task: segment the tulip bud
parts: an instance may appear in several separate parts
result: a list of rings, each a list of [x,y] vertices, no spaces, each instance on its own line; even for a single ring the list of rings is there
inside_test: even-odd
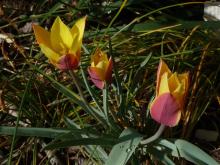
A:
[[[99,49],[98,48],[92,56],[91,59],[91,65],[88,69],[88,72],[92,81],[95,85],[97,87],[100,89],[103,89],[104,87],[105,82],[109,83],[110,81],[111,83],[112,73],[112,61],[111,57],[108,59],[106,54]]]
[[[156,98],[155,96],[155,98],[152,102],[150,106],[150,111],[151,117],[159,123],[163,124],[164,125],[172,127],[178,124],[179,121],[181,116],[181,113],[184,107],[184,103],[185,99],[189,86],[189,73],[178,74],[177,72],[172,73],[166,64],[163,60],[160,60],[160,62],[157,73]]]

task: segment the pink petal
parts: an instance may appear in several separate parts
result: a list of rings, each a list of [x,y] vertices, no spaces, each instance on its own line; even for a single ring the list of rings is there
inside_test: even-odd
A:
[[[68,55],[63,55],[59,60],[57,66],[59,69],[63,70],[67,70],[76,69],[78,67],[79,61],[74,55],[66,54]]]
[[[88,72],[90,76],[90,78],[97,88],[102,89],[104,88],[104,81],[100,80],[99,76],[98,75],[95,71],[95,70],[90,67],[88,68]]]
[[[150,113],[152,118],[159,123],[163,124],[164,125],[172,127],[178,124],[178,123],[180,119],[181,113],[179,104],[176,101],[173,96],[169,93],[165,93],[154,99],[152,106],[151,104]]]

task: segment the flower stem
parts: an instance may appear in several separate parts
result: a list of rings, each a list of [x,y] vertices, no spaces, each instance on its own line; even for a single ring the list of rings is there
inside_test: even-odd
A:
[[[75,84],[81,99],[81,100],[84,104],[85,108],[86,108],[88,113],[89,113],[96,119],[101,123],[107,128],[107,124],[106,123],[100,116],[100,114],[99,114],[92,109],[92,108],[86,99],[83,93],[83,90],[82,90],[75,74],[74,71],[69,71],[70,75],[71,76],[74,83]]]
[[[75,84],[81,98],[88,106],[88,103],[85,97],[84,96],[83,92],[79,84],[75,75],[74,71],[70,70],[69,72],[73,80],[74,84]]]
[[[106,120],[109,125],[108,111],[108,85],[106,81],[103,89],[102,91],[103,93],[103,108]]]
[[[164,130],[166,126],[162,124],[161,124],[159,128],[156,133],[152,136],[146,139],[141,141],[141,145],[145,145],[149,143],[154,141],[160,137]]]

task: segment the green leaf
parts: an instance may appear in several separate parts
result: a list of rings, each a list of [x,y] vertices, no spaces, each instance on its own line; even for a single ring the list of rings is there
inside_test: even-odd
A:
[[[175,164],[167,155],[166,151],[162,152],[159,148],[155,147],[153,147],[149,146],[148,148],[147,146],[147,151],[153,155],[155,157],[164,164],[167,165],[175,165]]]
[[[72,146],[89,145],[96,145],[107,146],[111,146],[117,143],[118,141],[117,139],[111,138],[105,138],[107,137],[101,138],[80,138],[80,137],[77,139],[68,140],[60,141],[54,141],[46,146],[45,149],[47,150],[60,148],[64,148]]]
[[[70,130],[64,129],[48,128],[41,128],[25,127],[17,127],[16,137],[17,136],[32,136],[41,137],[54,138],[62,134],[70,132]],[[0,126],[0,135],[13,135],[16,128],[14,127],[4,126]]]
[[[191,162],[200,165],[219,165],[213,158],[203,151],[198,147],[193,144],[190,143],[184,140],[180,139],[173,139],[169,141],[167,140],[162,140],[164,139],[160,140],[159,139],[159,144],[160,144],[170,149],[171,151],[172,156],[178,157],[182,157]]]
[[[121,134],[119,138],[120,142],[121,143],[116,144],[111,151],[109,155],[108,159],[105,164],[106,165],[125,165],[126,163],[134,152],[140,142],[143,137],[143,136],[135,131],[136,130],[130,129],[125,129]]]
[[[103,162],[105,162],[107,159],[107,154],[103,148],[99,146],[89,145],[85,145],[87,146],[84,146],[88,153],[90,153],[92,156],[94,158],[98,160],[98,159],[102,161]],[[70,128],[73,129],[80,129],[79,125],[78,125],[70,119],[68,117],[64,117],[65,124]],[[89,137],[85,134],[86,135],[81,135],[80,137],[88,138]],[[94,130],[93,128],[92,131]],[[91,133],[91,130],[90,131]]]

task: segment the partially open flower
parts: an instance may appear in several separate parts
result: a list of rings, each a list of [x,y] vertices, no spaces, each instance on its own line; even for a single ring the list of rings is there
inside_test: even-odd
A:
[[[184,107],[184,103],[185,99],[189,86],[189,73],[178,74],[177,72],[172,73],[166,64],[163,60],[160,60],[160,62],[157,73],[156,98],[155,96],[155,98],[150,106],[150,113],[153,119],[162,124],[168,126],[172,127],[178,124],[179,121],[181,116],[181,113]]]
[[[112,73],[112,58],[108,59],[107,54],[103,52],[99,49],[98,48],[92,56],[91,59],[91,65],[88,69],[89,74],[92,81],[95,85],[97,87],[100,89],[103,89],[104,87],[105,82],[109,82],[111,81]]]
[[[41,50],[48,58],[53,65],[62,70],[76,69],[78,67],[80,60],[80,54],[85,25],[85,23],[86,17],[80,18],[82,19],[77,20],[75,24],[71,29],[65,25],[59,17],[57,17],[54,22],[50,31],[48,31],[37,25],[33,25],[34,33],[37,41],[41,49]]]

